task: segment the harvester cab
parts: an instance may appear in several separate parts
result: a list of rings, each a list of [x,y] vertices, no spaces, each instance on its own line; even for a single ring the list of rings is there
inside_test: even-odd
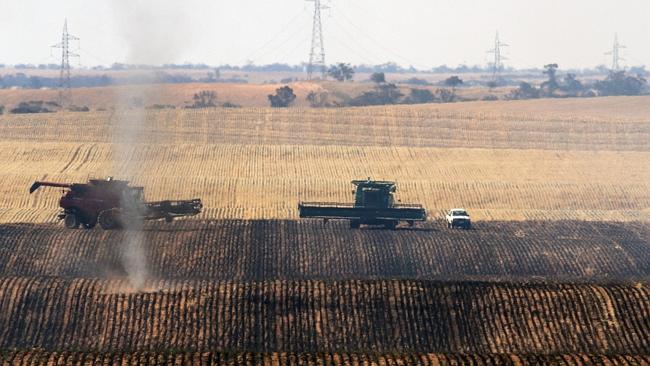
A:
[[[30,194],[42,187],[53,187],[64,188],[64,193],[58,202],[63,211],[58,215],[59,219],[64,220],[65,226],[71,229],[81,226],[91,230],[98,222],[102,228],[107,230],[123,227],[125,223],[135,220],[153,220],[164,219],[169,222],[177,217],[198,215],[203,207],[200,199],[177,201],[144,202],[144,188],[130,186],[128,181],[115,180],[111,178],[105,180],[97,179],[92,179],[87,183],[67,183],[35,182],[30,188]]]
[[[355,196],[355,206],[359,207],[378,208],[388,208],[393,206],[394,202],[393,194],[396,190],[396,186],[395,182],[363,180],[356,180],[351,183],[357,188],[353,192]]]
[[[300,218],[318,218],[326,220],[339,219],[349,220],[351,228],[356,229],[363,225],[381,225],[390,229],[395,229],[400,221],[405,221],[412,227],[416,221],[426,221],[427,215],[422,205],[416,204],[407,204],[395,203],[394,194],[396,190],[396,183],[388,181],[375,181],[368,179],[366,180],[355,180],[351,182],[355,187],[353,193],[355,197],[355,203],[300,202],[298,206]]]

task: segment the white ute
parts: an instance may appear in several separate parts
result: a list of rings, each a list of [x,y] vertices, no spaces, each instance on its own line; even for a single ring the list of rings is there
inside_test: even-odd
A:
[[[455,209],[451,209],[446,215],[446,219],[448,226],[448,228],[452,228],[459,227],[466,229],[471,229],[471,222],[470,217],[466,210],[461,208],[457,208]]]

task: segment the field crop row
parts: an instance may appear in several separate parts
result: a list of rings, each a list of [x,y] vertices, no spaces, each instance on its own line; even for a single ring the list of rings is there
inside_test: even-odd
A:
[[[373,353],[242,353],[238,352],[228,353],[203,352],[199,353],[165,352],[140,352],[134,353],[112,352],[93,353],[71,352],[13,351],[0,354],[2,366],[17,365],[96,365],[216,365],[240,366],[265,365],[273,366],[288,365],[321,366],[387,366],[410,365],[432,366],[449,365],[474,365],[479,366],[502,365],[523,366],[534,365],[573,366],[601,364],[616,366],[638,366],[650,363],[650,356],[638,355],[537,355],[493,354],[472,355],[464,354],[398,353],[385,354]]]
[[[406,227],[393,231],[369,229],[350,230],[346,222],[294,221],[263,221],[221,220],[217,221],[178,221],[171,224],[161,222],[148,224],[144,230],[142,244],[148,270],[152,278],[186,280],[226,280],[307,279],[406,278],[461,280],[466,279],[500,280],[515,279],[579,280],[584,281],[650,279],[649,228],[643,223],[569,222],[480,222],[470,231],[450,230],[441,224],[430,224],[414,229]],[[10,224],[0,226],[0,273],[9,276],[38,276],[102,278],[126,275],[125,237],[129,232],[94,230],[68,230],[59,225]]]
[[[147,290],[134,293],[124,292],[129,284],[119,281],[43,278],[4,277],[0,282],[0,349],[26,349],[37,348],[48,351],[76,350],[94,352],[137,352],[170,349],[186,352],[218,351],[283,352],[349,352],[368,351],[381,353],[397,351],[486,354],[498,353],[531,354],[626,354],[647,355],[650,351],[648,338],[650,307],[647,299],[650,294],[645,286],[612,285],[536,284],[484,283],[480,282],[450,283],[406,280],[221,282],[203,281],[158,281],[147,283]]]
[[[403,107],[355,108],[315,110],[309,109],[291,109],[283,110],[264,108],[151,111],[73,113],[21,116],[0,116],[0,135],[5,140],[111,142],[120,142],[125,123],[129,124],[128,131],[143,142],[167,144],[180,143],[210,144],[217,143],[240,144],[300,144],[319,145],[502,148],[599,151],[608,150],[649,151],[650,126],[640,113],[638,118],[602,117],[581,117],[579,108],[572,117],[551,114],[485,112],[481,110],[441,109],[435,106],[409,106]]]
[[[57,213],[59,190],[43,189],[30,196],[26,190],[34,180],[84,182],[90,177],[112,176],[129,179],[145,187],[148,199],[203,198],[206,209],[203,219],[292,219],[297,217],[297,202],[302,200],[347,202],[352,200],[350,180],[369,177],[398,181],[398,200],[423,203],[433,217],[440,217],[443,210],[460,206],[471,210],[479,220],[568,219],[631,221],[650,219],[650,166],[639,161],[650,160],[650,153],[632,152],[567,152],[464,149],[353,147],[334,146],[142,145],[137,146],[102,144],[0,142],[0,222],[43,222],[43,215],[52,220]]]

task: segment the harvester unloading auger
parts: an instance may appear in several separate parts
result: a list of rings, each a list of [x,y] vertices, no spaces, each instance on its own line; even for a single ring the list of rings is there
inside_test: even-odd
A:
[[[98,222],[103,229],[108,230],[124,227],[130,222],[165,219],[168,223],[178,217],[198,215],[203,207],[200,199],[176,201],[169,200],[154,202],[144,202],[144,187],[131,187],[127,181],[114,180],[110,178],[105,180],[92,179],[87,183],[67,183],[35,182],[30,188],[30,194],[42,187],[56,187],[65,189],[64,195],[60,198],[59,204],[62,210],[58,217],[63,220],[67,228],[74,229],[80,226],[91,230]]]
[[[396,183],[387,181],[375,181],[369,180],[355,180],[351,183],[357,188],[353,192],[355,199],[354,203],[299,202],[299,214],[301,218],[319,218],[327,220],[334,219],[346,219],[350,221],[350,227],[357,230],[361,224],[372,225],[381,225],[394,230],[400,221],[405,221],[412,227],[416,221],[426,221],[427,213],[423,206],[419,204],[409,204],[395,203],[393,194],[396,190]]]

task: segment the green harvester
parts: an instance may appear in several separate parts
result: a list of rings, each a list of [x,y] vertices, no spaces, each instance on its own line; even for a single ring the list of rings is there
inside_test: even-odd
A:
[[[357,229],[362,225],[380,225],[390,229],[395,229],[400,222],[405,222],[412,226],[418,221],[426,221],[427,215],[425,208],[419,204],[411,204],[395,203],[394,194],[396,190],[396,183],[388,181],[375,181],[369,179],[365,180],[355,180],[351,182],[355,187],[353,193],[355,197],[355,203],[301,202],[298,204],[300,218],[314,218],[328,220],[337,219],[350,220],[350,228]]]

